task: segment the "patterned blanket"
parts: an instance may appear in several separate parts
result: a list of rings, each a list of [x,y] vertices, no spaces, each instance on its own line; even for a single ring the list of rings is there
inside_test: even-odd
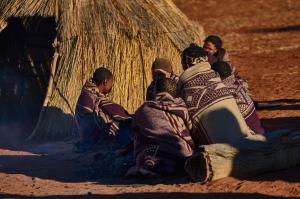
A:
[[[119,130],[119,122],[121,121],[130,120],[132,119],[128,112],[121,106],[120,105],[115,103],[110,100],[104,95],[100,93],[96,101],[95,111],[97,116],[103,120],[105,125],[106,124],[110,124],[109,133],[111,135],[116,135],[118,130]]]
[[[241,112],[248,126],[256,133],[264,134],[264,130],[258,117],[256,111],[254,104],[250,96],[249,96],[247,88],[245,88],[245,82],[241,78],[237,78],[233,75],[230,76],[222,80],[225,85],[227,86],[234,97]]]
[[[93,113],[93,112],[95,108],[96,99],[97,99],[100,93],[98,89],[94,83],[93,84],[92,80],[88,80],[83,87],[80,95],[76,105],[76,115],[83,115],[87,113]]]
[[[255,111],[255,107],[253,102],[249,95],[248,94],[243,82],[245,82],[241,79],[238,79],[233,75],[230,76],[222,80],[225,85],[229,88],[229,90],[236,100],[237,102],[237,104],[244,118],[246,118],[250,115]]]
[[[84,85],[76,106],[76,116],[79,121],[80,126],[85,126],[80,130],[85,131],[89,131],[94,128],[90,125],[87,126],[85,123],[90,122],[91,115],[98,116],[92,121],[97,124],[100,131],[103,130],[104,126],[109,126],[108,134],[112,135],[116,135],[119,129],[119,121],[131,120],[131,117],[125,109],[121,106],[113,102],[107,98],[104,94],[100,93],[96,85],[89,79]],[[86,133],[82,132],[84,134]]]
[[[239,139],[252,133],[239,110],[237,105],[230,91],[222,82],[219,76],[212,70],[208,62],[202,62],[189,68],[183,72],[179,79],[178,85],[179,93],[186,103],[191,118],[193,123],[193,129],[191,133],[193,138],[197,145],[200,144],[207,144],[224,142],[225,143],[233,143],[238,142]]]
[[[180,98],[174,98],[167,93],[158,93],[153,101],[146,101],[135,113],[133,121],[133,127],[135,135],[134,138],[134,153],[136,160],[136,165],[140,167],[161,173],[173,173],[178,165],[183,165],[186,157],[192,155],[193,142],[188,130],[191,128],[191,122],[189,119],[188,112],[184,101]]]

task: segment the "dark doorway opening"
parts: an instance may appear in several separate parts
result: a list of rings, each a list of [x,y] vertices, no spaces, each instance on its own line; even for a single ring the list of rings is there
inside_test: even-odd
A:
[[[34,127],[38,119],[39,115],[47,89],[50,73],[50,68],[54,50],[52,44],[57,34],[56,29],[55,18],[32,17],[18,18],[8,18],[8,24],[6,28],[0,32],[0,112],[0,140],[4,140],[3,135],[14,141],[16,135],[21,136],[24,138],[30,134]]]

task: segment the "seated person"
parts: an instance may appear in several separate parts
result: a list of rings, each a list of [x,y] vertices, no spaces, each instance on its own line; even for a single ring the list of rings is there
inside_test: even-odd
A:
[[[210,35],[204,40],[204,44],[203,47],[206,52],[208,52],[208,61],[211,65],[216,62],[220,61],[224,61],[230,63],[229,55],[228,54],[224,48],[222,48],[223,43],[220,37],[219,37],[215,35]]]
[[[230,91],[222,82],[218,74],[210,68],[212,67],[208,62],[207,52],[202,48],[194,44],[192,44],[182,52],[182,62],[184,71],[179,78],[178,85],[178,90],[179,96],[183,98],[188,108],[189,114],[193,124],[193,129],[191,133],[196,146],[205,144],[220,143],[226,143],[235,144],[239,143],[241,139],[250,135],[254,134],[247,125],[239,109],[235,100]]]
[[[128,127],[130,126],[132,118],[125,109],[121,106],[109,100],[106,96],[112,89],[113,81],[113,76],[111,72],[107,69],[103,67],[99,67],[93,74],[93,78],[87,81],[83,87],[79,98],[76,107],[76,117],[78,121],[80,127],[82,139],[83,143],[94,144],[101,139],[108,138],[116,138],[115,141],[119,144],[123,146],[128,145],[131,141],[130,129]]]
[[[204,47],[203,45],[204,50],[208,52],[208,61],[210,64],[211,65],[215,63],[216,62],[222,61],[227,62],[230,66],[232,70],[232,73],[236,78],[241,79],[241,78],[238,72],[235,67],[231,64],[228,53],[227,52],[224,48],[222,48],[223,43],[220,37],[219,37],[215,35],[209,35],[204,41]],[[248,85],[246,81],[243,81],[244,86],[247,90],[248,89]],[[255,102],[254,100],[254,104],[257,109],[258,106],[256,100]]]
[[[147,89],[146,96],[146,100],[154,100],[154,96],[155,90],[154,92],[155,86],[155,82],[158,78],[163,77],[169,78],[175,80],[177,83],[178,79],[178,76],[173,73],[172,66],[171,62],[167,59],[163,58],[156,58],[152,65],[152,74],[153,80]]]
[[[243,80],[232,75],[232,70],[230,66],[227,62],[219,61],[221,62],[217,62],[212,65],[212,69],[217,72],[220,76],[222,80],[222,81],[229,89],[232,94],[236,100],[238,106],[248,126],[256,133],[260,134],[264,134],[264,130],[258,117],[256,111],[254,104],[251,98],[248,94],[247,90],[244,86],[244,82]]]
[[[165,175],[170,175],[179,170],[183,170],[183,166],[187,157],[191,156],[193,151],[192,149],[194,145],[192,139],[189,134],[189,129],[191,129],[191,123],[184,101],[180,98],[176,98],[176,91],[177,87],[175,81],[167,78],[160,78],[157,80],[155,97],[153,101],[146,101],[136,112],[133,119],[134,143],[134,154],[136,165],[127,171],[127,176],[131,177],[144,176],[156,176],[160,174]]]

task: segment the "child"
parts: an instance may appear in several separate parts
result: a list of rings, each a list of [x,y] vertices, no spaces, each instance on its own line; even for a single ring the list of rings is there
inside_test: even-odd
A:
[[[152,100],[154,99],[155,87],[155,83],[158,78],[163,77],[169,78],[175,80],[177,83],[178,79],[178,76],[173,73],[172,66],[171,62],[167,59],[163,58],[156,58],[152,65],[152,74],[153,80],[147,89],[146,100]]]
[[[203,45],[204,50],[208,52],[208,60],[211,65],[216,62],[219,61],[224,61],[229,63],[230,65],[230,62],[228,54],[224,48],[222,48],[222,46],[223,42],[222,42],[221,38],[215,35],[209,35],[204,41],[204,47]]]
[[[189,134],[189,130],[191,129],[191,122],[189,118],[187,109],[184,102],[181,98],[176,98],[176,91],[177,87],[175,81],[167,78],[158,78],[155,89],[156,93],[153,101],[146,101],[136,112],[133,119],[133,129],[135,134],[134,139],[134,153],[136,165],[128,171],[127,176],[156,176],[160,174],[165,175],[170,175],[177,171],[177,169],[183,169],[186,158],[192,155],[192,149],[194,145],[192,139]]]
[[[121,145],[128,145],[131,141],[130,134],[128,126],[130,126],[131,121],[131,117],[125,109],[121,106],[109,100],[106,96],[111,90],[113,85],[113,75],[107,68],[101,67],[96,70],[93,75],[93,78],[87,81],[83,87],[82,91],[77,103],[76,108],[76,115],[80,127],[82,138],[84,143],[94,144],[103,138],[109,137],[116,141]]]
[[[220,62],[217,62],[212,65],[212,69],[217,72],[218,72],[223,82],[229,89],[232,94],[236,100],[238,106],[248,126],[256,133],[260,134],[264,134],[264,130],[258,117],[256,111],[254,104],[251,98],[248,94],[248,92],[244,85],[244,81],[243,80],[232,75],[232,70],[230,66],[227,62],[222,61],[218,61]]]

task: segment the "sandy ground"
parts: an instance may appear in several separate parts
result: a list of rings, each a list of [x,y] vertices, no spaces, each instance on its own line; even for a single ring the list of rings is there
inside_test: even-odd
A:
[[[43,198],[47,199],[60,198],[207,198],[300,198],[300,168],[295,168],[284,171],[269,173],[248,179],[227,178],[205,184],[192,183],[185,177],[174,177],[149,181],[118,179],[102,179],[95,181],[86,176],[81,175],[80,171],[89,165],[89,159],[82,161],[81,155],[70,153],[72,146],[72,142],[51,143],[38,146],[27,146],[23,143],[16,146],[7,141],[9,136],[0,135],[0,198]],[[248,81],[253,98],[258,101],[269,102],[280,99],[292,99],[287,104],[258,112],[267,130],[292,129],[300,130],[300,23],[300,0],[208,0],[204,1],[196,0],[174,0],[180,9],[192,20],[196,21],[203,25],[207,34],[216,34],[221,36],[235,66],[242,77]],[[11,129],[8,133],[14,133]]]

